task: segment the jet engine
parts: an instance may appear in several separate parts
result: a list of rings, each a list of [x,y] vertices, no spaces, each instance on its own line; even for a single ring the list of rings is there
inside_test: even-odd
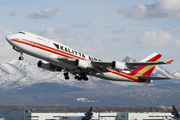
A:
[[[75,63],[75,67],[76,66],[80,68],[85,69],[88,67],[88,62],[86,60],[76,59]]]
[[[111,69],[112,68],[116,70],[122,70],[120,71],[125,70],[129,70],[128,67],[127,67],[125,62],[121,62],[113,61],[111,65]]]
[[[51,64],[51,63],[44,61],[40,61],[42,60],[38,61],[37,66],[38,64],[38,67],[51,71],[54,71],[52,72],[57,71],[61,71],[61,68],[57,67],[56,66]]]

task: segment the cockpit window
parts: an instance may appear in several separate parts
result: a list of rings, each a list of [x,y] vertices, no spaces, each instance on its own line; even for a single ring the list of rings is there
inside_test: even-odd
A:
[[[18,32],[24,34],[26,33],[23,32]]]

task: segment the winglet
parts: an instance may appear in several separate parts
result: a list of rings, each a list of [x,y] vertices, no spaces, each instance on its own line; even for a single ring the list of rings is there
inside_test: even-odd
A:
[[[165,63],[170,64],[174,61],[174,60],[170,60]]]

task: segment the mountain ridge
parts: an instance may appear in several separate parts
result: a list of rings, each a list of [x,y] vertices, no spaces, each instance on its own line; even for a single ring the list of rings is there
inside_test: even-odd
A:
[[[19,61],[18,59],[14,59],[10,61],[2,64],[0,64],[0,88],[9,89],[11,89],[11,87],[7,88],[5,87],[6,85],[9,86],[12,84],[12,88],[16,88],[18,85],[23,87],[23,86],[27,87],[32,85],[35,84],[45,82],[52,82],[68,86],[75,86],[84,89],[94,89],[100,86],[97,84],[101,84],[101,79],[90,76],[89,77],[90,80],[88,81],[79,81],[75,80],[73,75],[70,74],[70,80],[64,80],[64,77],[63,72],[53,72],[45,70],[42,69],[37,67],[37,65],[32,65],[31,63],[24,61]],[[180,77],[179,72],[172,73],[166,70],[162,67],[157,65],[152,74],[152,76],[161,77],[169,77],[175,79],[174,81],[178,82],[179,83],[178,79],[180,79]],[[107,85],[111,83],[114,85],[128,86],[129,85],[137,85],[140,83],[132,83],[117,81],[106,81],[106,85],[109,86]],[[127,56],[126,58],[121,61],[126,62],[134,62],[138,61]],[[174,83],[171,79],[167,84]],[[164,84],[168,81],[166,79],[163,84]],[[155,81],[151,84],[155,85],[154,83]],[[88,85],[86,84],[87,82],[88,84]],[[14,82],[14,86],[13,84]]]

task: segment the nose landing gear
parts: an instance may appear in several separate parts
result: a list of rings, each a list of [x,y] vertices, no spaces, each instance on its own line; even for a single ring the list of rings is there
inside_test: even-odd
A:
[[[23,54],[22,52],[19,58],[19,60],[23,60],[25,58],[22,56]]]
[[[18,52],[20,52],[20,55],[19,60],[23,60],[24,59],[22,55],[23,55],[23,52],[18,48],[13,46],[13,49]]]

